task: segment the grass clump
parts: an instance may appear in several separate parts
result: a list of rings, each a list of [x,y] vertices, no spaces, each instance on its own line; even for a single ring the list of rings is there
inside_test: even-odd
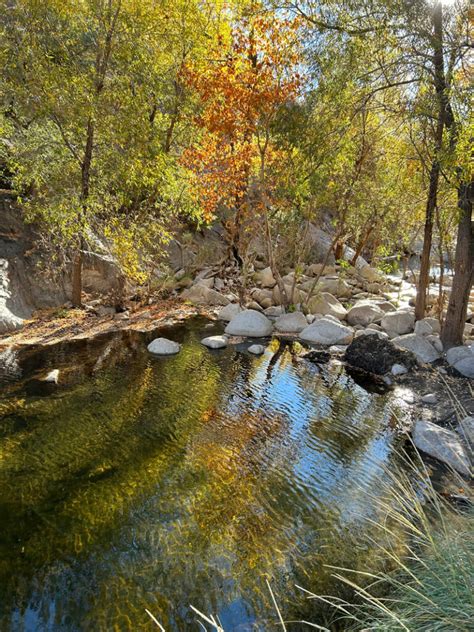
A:
[[[410,462],[409,467],[390,474],[384,499],[379,502],[378,516],[373,522],[372,542],[388,562],[384,570],[374,573],[332,567],[334,576],[353,590],[354,597],[350,602],[333,597],[321,596],[304,591],[309,598],[319,599],[337,612],[336,629],[381,632],[407,631],[412,632],[467,632],[473,629],[474,613],[474,511],[460,512],[450,505],[437,493],[423,464],[417,459],[418,463]]]

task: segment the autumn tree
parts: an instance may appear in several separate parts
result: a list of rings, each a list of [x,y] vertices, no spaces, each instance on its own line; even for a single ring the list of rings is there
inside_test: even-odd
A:
[[[278,204],[275,194],[277,189],[275,179],[282,156],[275,142],[272,127],[281,109],[297,99],[301,86],[301,77],[298,71],[300,56],[298,45],[298,21],[269,13],[256,12],[237,22],[228,37],[221,36],[205,61],[200,64],[189,64],[186,69],[186,81],[198,94],[202,106],[197,121],[200,131],[200,138],[184,155],[183,160],[193,173],[197,194],[207,219],[224,217],[229,247],[229,255],[241,264],[245,226],[251,223],[254,230],[261,222],[269,261],[280,289],[285,293],[274,255],[269,215]]]

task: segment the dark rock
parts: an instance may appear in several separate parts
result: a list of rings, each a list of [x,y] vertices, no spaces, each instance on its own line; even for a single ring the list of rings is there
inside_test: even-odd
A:
[[[410,368],[417,365],[416,357],[411,352],[397,348],[390,340],[384,339],[377,336],[361,336],[354,339],[347,349],[344,358],[351,365],[359,368],[371,373],[382,375],[390,371],[394,364],[401,364],[408,368]]]

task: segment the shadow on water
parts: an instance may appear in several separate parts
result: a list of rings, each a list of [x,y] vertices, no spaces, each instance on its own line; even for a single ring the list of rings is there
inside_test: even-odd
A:
[[[294,586],[298,584],[326,593],[334,587],[324,564],[375,566],[378,554],[363,537],[375,509],[363,490],[377,491],[396,444],[388,396],[374,394],[357,385],[341,366],[316,367],[308,362],[296,362],[290,348],[272,340],[262,358],[249,355],[245,345],[209,352],[198,341],[221,327],[199,319],[163,333],[183,343],[182,352],[173,358],[152,358],[145,349],[150,335],[125,333],[4,355],[0,412],[0,630],[153,630],[144,608],[153,612],[169,632],[196,629],[189,603],[205,612],[218,614],[226,630],[274,630],[275,615],[265,581],[269,577],[287,619],[303,616],[317,622],[321,616],[313,602],[309,611]],[[41,378],[54,368],[60,368],[60,384],[45,386]]]

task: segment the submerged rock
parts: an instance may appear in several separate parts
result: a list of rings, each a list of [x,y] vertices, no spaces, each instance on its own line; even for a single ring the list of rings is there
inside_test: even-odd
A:
[[[248,352],[255,355],[260,355],[264,353],[265,349],[265,347],[263,345],[255,344],[253,345],[252,345],[248,348]]]
[[[225,333],[236,336],[263,337],[270,335],[273,329],[272,322],[263,314],[254,310],[244,310],[232,318],[225,330]]]
[[[414,444],[418,449],[439,460],[466,476],[470,476],[470,465],[468,456],[460,439],[456,433],[450,430],[441,427],[431,422],[423,420],[416,421],[413,431],[413,440]]]
[[[324,317],[317,320],[303,330],[300,334],[300,339],[306,342],[331,346],[331,345],[348,344],[352,341],[354,334],[353,330],[349,327],[343,325],[335,319]]]
[[[147,348],[150,353],[157,355],[173,355],[178,353],[181,349],[181,345],[174,341],[164,338],[156,338],[150,343]]]
[[[227,337],[222,335],[216,335],[214,336],[210,336],[205,338],[201,340],[201,344],[211,349],[218,349],[227,347],[228,341]]]
[[[355,338],[346,351],[345,356],[345,360],[351,365],[359,368],[371,373],[382,375],[392,370],[393,365],[402,365],[404,368],[416,365],[416,358],[412,353],[398,349],[390,340],[382,338],[376,335],[364,335]]]

